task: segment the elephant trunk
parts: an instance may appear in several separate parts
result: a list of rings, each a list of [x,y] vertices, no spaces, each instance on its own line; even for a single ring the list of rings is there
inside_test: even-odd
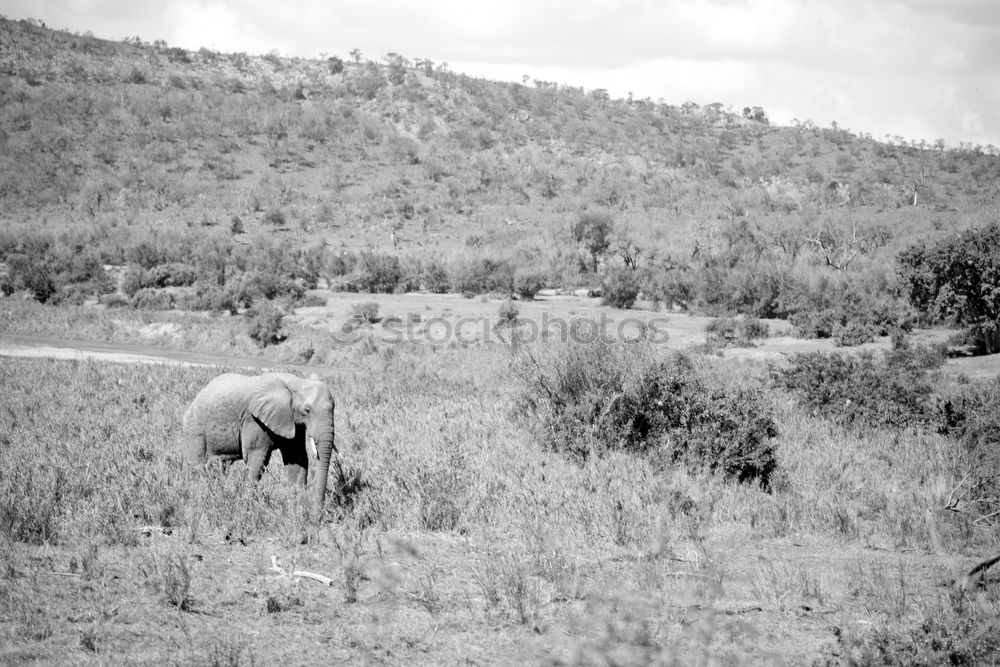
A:
[[[318,430],[312,435],[315,440],[317,457],[314,487],[314,510],[317,518],[322,511],[326,495],[327,483],[331,460],[333,458],[337,476],[337,481],[339,485],[341,472],[339,458],[335,456],[334,435],[333,423],[329,423]]]

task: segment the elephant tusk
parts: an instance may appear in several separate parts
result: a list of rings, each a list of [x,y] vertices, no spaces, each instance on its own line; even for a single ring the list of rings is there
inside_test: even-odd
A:
[[[317,460],[319,459],[318,453],[315,440],[313,437],[309,436],[307,439],[307,446],[310,457]]]

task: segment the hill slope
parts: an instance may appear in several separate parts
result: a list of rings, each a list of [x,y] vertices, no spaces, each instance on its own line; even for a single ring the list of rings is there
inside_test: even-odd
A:
[[[4,217],[41,213],[51,220],[118,219],[125,223],[228,225],[234,215],[250,228],[281,226],[323,235],[349,246],[386,245],[395,230],[398,243],[449,247],[481,232],[503,243],[562,225],[583,207],[603,207],[654,238],[718,218],[808,217],[833,207],[840,215],[893,216],[900,207],[940,213],[997,204],[1000,160],[980,149],[930,150],[878,142],[835,128],[773,126],[730,113],[720,107],[608,99],[607,94],[538,81],[526,85],[491,82],[450,72],[446,67],[390,55],[383,64],[186,51],[161,44],[119,43],[49,30],[27,21],[3,21],[0,32],[1,101],[0,186]]]

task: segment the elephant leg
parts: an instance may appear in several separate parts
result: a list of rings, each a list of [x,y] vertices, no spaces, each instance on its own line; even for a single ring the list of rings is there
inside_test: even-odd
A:
[[[260,480],[264,469],[268,464],[273,446],[270,436],[264,432],[254,420],[248,420],[243,424],[240,434],[242,455],[246,465],[248,478],[256,481]]]
[[[309,465],[308,452],[306,451],[304,429],[299,426],[296,438],[289,440],[282,440],[277,443],[277,447],[281,454],[288,482],[304,486],[307,482]]]
[[[185,465],[203,465],[208,461],[206,440],[203,433],[184,433],[182,436],[182,448]]]

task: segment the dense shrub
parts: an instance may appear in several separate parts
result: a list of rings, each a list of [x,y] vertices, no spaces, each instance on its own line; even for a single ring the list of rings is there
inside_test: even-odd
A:
[[[217,285],[200,283],[195,288],[194,292],[180,297],[177,302],[177,306],[182,309],[195,311],[204,310],[215,312],[227,312],[234,315],[238,312],[239,305],[238,300],[238,286],[231,284],[221,287]]]
[[[248,323],[248,335],[261,347],[277,344],[284,341],[287,337],[282,328],[283,311],[271,302],[266,301],[256,305],[247,313]]]
[[[1000,439],[1000,378],[988,382],[959,385],[942,392],[937,398],[935,406],[938,430],[952,436],[964,443],[969,450],[983,450],[994,446]]]
[[[874,342],[879,331],[872,323],[853,321],[849,321],[837,329],[836,346],[856,346]]]
[[[767,324],[754,317],[743,317],[739,318],[718,318],[710,321],[706,328],[709,341],[725,346],[742,347],[750,347],[754,345],[755,341],[769,337],[769,330]]]
[[[536,348],[523,355],[515,371],[522,384],[517,410],[534,417],[539,436],[546,447],[580,460],[612,450],[652,455],[665,465],[677,463],[692,469],[706,469],[743,481],[757,480],[766,486],[777,464],[771,439],[776,435],[775,422],[760,390],[715,386],[698,375],[687,358],[678,354],[659,360],[649,346],[598,341],[588,344],[574,343]]]
[[[634,304],[639,294],[639,283],[635,271],[626,268],[611,271],[605,276],[602,286],[602,304],[621,309],[630,309]]]
[[[523,300],[533,300],[537,293],[545,287],[546,280],[544,275],[540,272],[532,270],[519,270],[515,272],[514,281],[514,292]]]
[[[887,335],[897,328],[911,329],[914,321],[912,309],[894,295],[883,293],[858,293],[849,286],[831,287],[826,294],[820,295],[815,292],[801,295],[796,301],[789,319],[797,336],[804,338],[843,338],[846,342]],[[853,341],[844,344],[859,344]]]
[[[771,368],[772,381],[778,386],[795,392],[803,405],[824,416],[848,423],[887,427],[902,427],[929,423],[931,416],[929,410],[932,387],[923,370],[905,361],[913,355],[912,351],[908,354],[877,357],[869,351],[853,355],[839,353],[829,354],[817,352],[795,354],[789,357],[787,365]]]
[[[131,304],[133,308],[143,310],[168,310],[174,308],[176,299],[173,293],[163,290],[148,288],[142,288],[135,293],[131,299]]]
[[[352,305],[352,319],[359,322],[374,324],[380,322],[379,310],[380,308],[378,302],[365,302],[363,303]]]
[[[153,267],[146,272],[142,278],[142,287],[150,287],[189,286],[195,284],[199,274],[193,265],[176,262],[165,263]]]
[[[983,616],[981,612],[971,614],[937,614],[925,617],[918,626],[906,628],[881,627],[870,633],[860,636],[849,634],[840,635],[839,644],[825,662],[815,661],[815,665],[842,665],[845,654],[851,656],[850,665],[870,665],[920,667],[936,667],[940,665],[1000,665],[1000,621],[992,614]]]
[[[663,267],[651,266],[643,269],[639,272],[638,279],[640,283],[641,292],[652,302],[654,309],[659,309],[663,304],[668,308],[678,307],[686,310],[695,298],[695,282],[692,272],[686,267]]]
[[[457,266],[451,278],[452,288],[466,296],[493,293],[508,295],[514,292],[514,270],[509,261],[489,258],[478,258]]]
[[[928,319],[934,321],[950,321],[967,326],[978,337],[982,351],[988,353],[1000,351],[1000,223],[994,223],[986,227],[969,229],[928,248],[923,244],[913,245],[900,254],[899,262],[910,303]]]
[[[0,287],[5,295],[9,295],[16,291],[25,290],[31,293],[34,299],[42,303],[48,302],[57,292],[55,277],[45,257],[18,253],[12,253],[7,256],[8,274],[2,281]]]
[[[237,303],[248,307],[261,300],[272,300],[282,297],[288,297],[294,300],[300,299],[305,293],[305,285],[301,282],[284,275],[262,269],[255,269],[242,274],[235,279],[236,286],[233,295]]]
[[[115,293],[102,295],[99,300],[99,303],[109,308],[118,308],[130,305],[130,300],[121,294]]]
[[[357,287],[356,291],[362,291],[372,293],[394,293],[402,277],[402,269],[397,256],[370,252],[363,252],[358,257],[350,279],[350,285]]]
[[[122,278],[121,288],[124,294],[130,298],[143,287],[145,271],[139,264],[130,264],[126,269]]]
[[[444,265],[438,260],[433,258],[423,261],[421,267],[421,287],[432,293],[440,294],[447,293],[450,288],[450,283],[448,273]]]

